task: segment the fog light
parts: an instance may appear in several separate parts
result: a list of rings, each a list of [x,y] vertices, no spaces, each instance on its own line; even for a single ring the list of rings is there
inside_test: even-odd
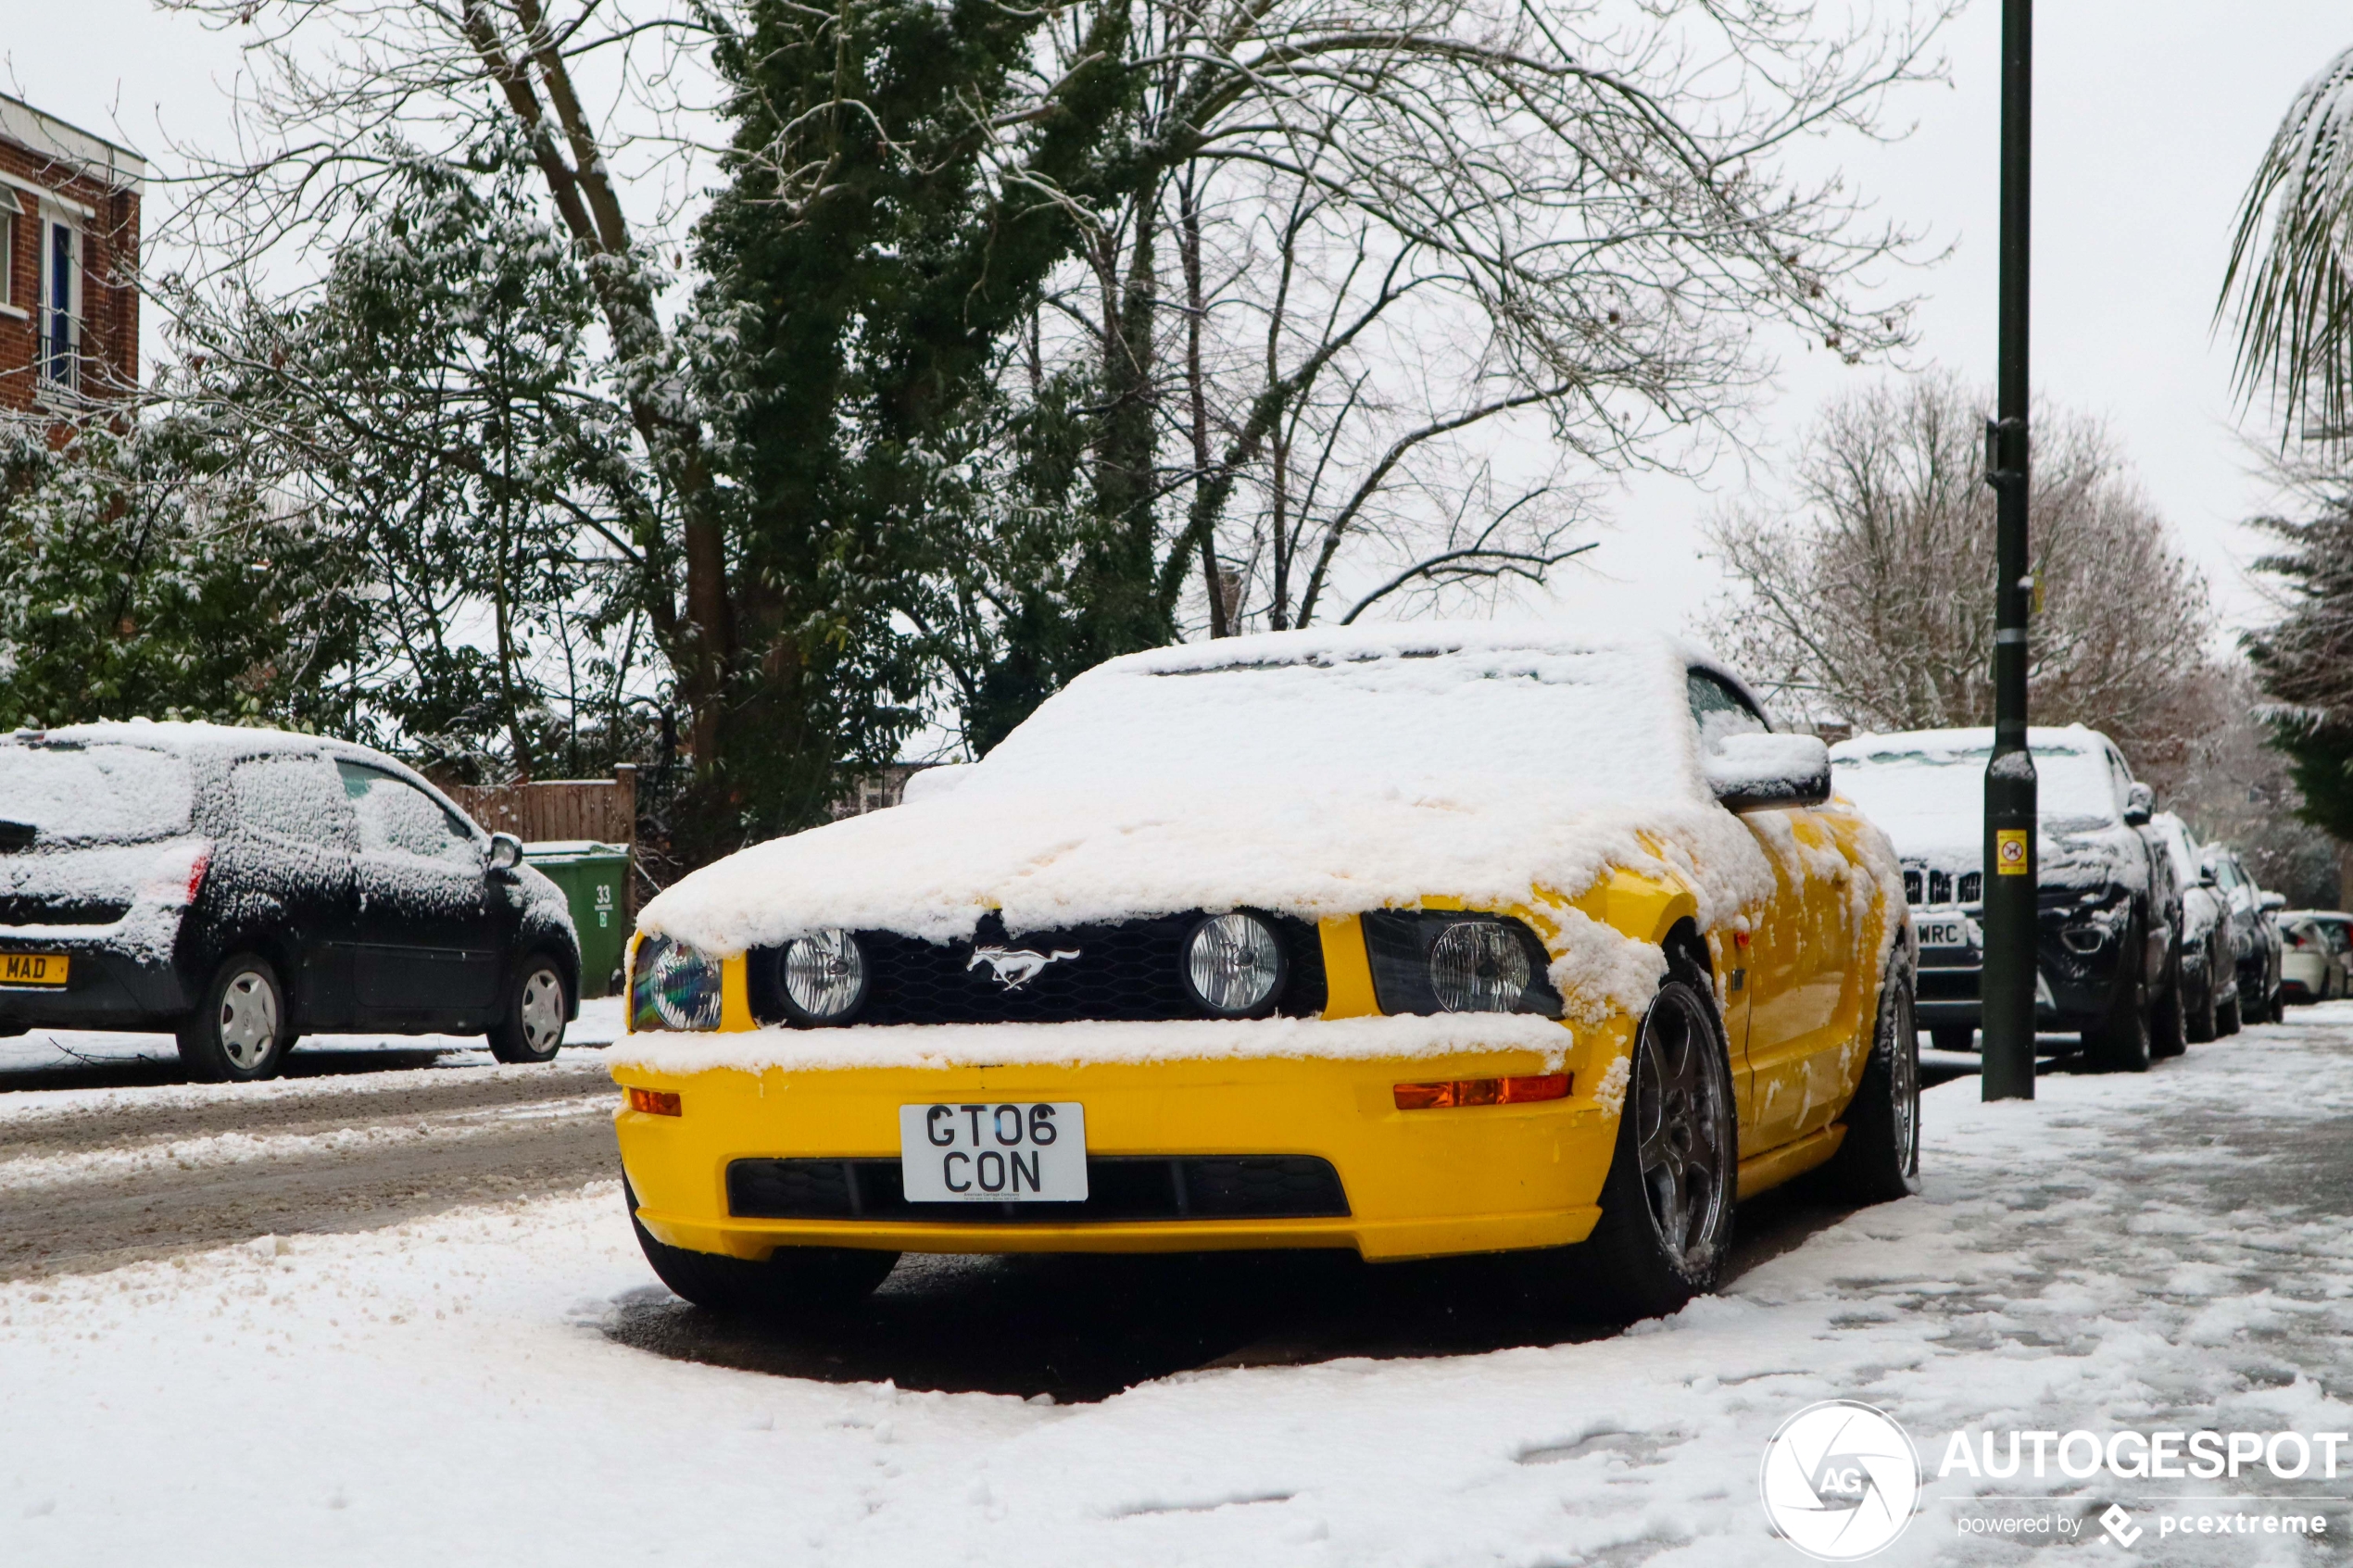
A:
[[[1247,913],[1238,912],[1211,917],[1195,927],[1187,943],[1183,973],[1189,989],[1199,1005],[1215,1017],[1252,1017],[1271,1006],[1280,992],[1286,966],[1280,939],[1265,922]]]
[[[797,1022],[812,1024],[829,1024],[846,1022],[862,1004],[869,985],[869,967],[860,943],[849,932],[830,928],[789,943],[780,960],[781,979],[787,1008]]]
[[[1417,1110],[1538,1102],[1566,1098],[1572,1090],[1573,1073],[1555,1073],[1482,1078],[1393,1085],[1392,1096],[1397,1110]]]
[[[2106,941],[2106,933],[2097,926],[2077,926],[2065,929],[2061,937],[2069,949],[2080,955],[2089,955],[2097,952]]]
[[[682,1114],[680,1096],[673,1092],[656,1091],[630,1085],[626,1091],[628,1108],[633,1111],[653,1115],[677,1117]]]

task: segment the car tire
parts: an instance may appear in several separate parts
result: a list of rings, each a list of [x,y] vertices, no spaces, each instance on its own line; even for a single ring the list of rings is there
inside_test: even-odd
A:
[[[2216,1036],[2217,1014],[2216,989],[2209,973],[2197,1007],[2186,1012],[2184,1020],[2186,1040],[2192,1044],[2210,1043]]]
[[[179,1055],[192,1080],[209,1083],[261,1081],[277,1075],[294,1041],[289,1010],[273,965],[258,955],[240,952],[220,963],[194,1010],[176,1028]]]
[[[555,958],[541,952],[528,956],[512,975],[498,1020],[486,1034],[493,1058],[503,1063],[543,1063],[553,1060],[561,1047],[570,1005],[562,968]]]
[[[1920,1082],[1912,973],[1898,954],[1883,979],[1873,1044],[1856,1093],[1842,1118],[1847,1132],[1825,1174],[1835,1189],[1856,1207],[1892,1200],[1919,1193]]]
[[[2221,1005],[2217,1016],[2217,1032],[2219,1038],[2238,1035],[2243,1025],[2241,998],[2234,997]]]
[[[1718,1286],[1731,1241],[1738,1176],[1738,1122],[1725,1039],[1707,981],[1680,962],[1662,983],[1638,1030],[1610,1169],[1601,1194],[1602,1215],[1587,1242],[1553,1256],[1588,1306],[1613,1322],[1668,1315]]]
[[[849,1308],[872,1293],[897,1264],[899,1252],[832,1248],[780,1246],[766,1263],[672,1247],[654,1238],[638,1219],[635,1191],[624,1179],[624,1194],[634,1233],[651,1269],[666,1286],[694,1306],[720,1314],[773,1318],[815,1315]]]
[[[1976,1030],[1972,1025],[1933,1025],[1930,1031],[1932,1048],[1945,1052],[1969,1052],[1974,1050]]]
[[[2082,1037],[2085,1058],[2099,1072],[2147,1072],[2151,1060],[2150,1017],[2146,974],[2134,964],[2115,987],[2106,1019],[2095,1028],[2084,1031]],[[2122,950],[2129,955],[2140,951],[2138,922],[2129,927]]]
[[[2150,1055],[2158,1060],[2184,1055],[2187,1044],[2181,952],[2177,942],[2169,957],[2167,976],[2160,982],[2158,997],[2151,1010]]]

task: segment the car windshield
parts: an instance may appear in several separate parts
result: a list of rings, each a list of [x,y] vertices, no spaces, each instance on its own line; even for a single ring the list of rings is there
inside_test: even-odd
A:
[[[1900,825],[1909,822],[1948,830],[1956,821],[1982,821],[1984,777],[1991,747],[1906,748],[1899,738],[1892,737],[1888,748],[1840,749],[1835,759],[1835,786],[1901,845],[1908,837]],[[2039,819],[2047,827],[2115,825],[2120,819],[2107,759],[2100,752],[2038,746],[2033,749]]]
[[[26,743],[0,743],[0,821],[31,825],[41,840],[73,842],[132,842],[186,833],[191,821],[192,787],[187,763],[178,756],[146,747],[104,744]]]
[[[1564,796],[1617,800],[1684,796],[1693,791],[1693,734],[1682,669],[1644,649],[1465,648],[1223,664],[1107,669],[1072,683],[990,753],[974,782],[1015,788],[1238,784],[1278,775],[1296,783],[1450,789],[1473,779],[1538,780]]]

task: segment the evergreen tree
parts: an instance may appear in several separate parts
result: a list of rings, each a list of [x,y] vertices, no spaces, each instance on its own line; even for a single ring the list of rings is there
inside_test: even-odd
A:
[[[2341,479],[2311,486],[2315,506],[2306,519],[2266,518],[2255,524],[2281,543],[2279,549],[2257,561],[2257,569],[2278,577],[2284,588],[2284,613],[2278,621],[2245,640],[2266,693],[2279,705],[2272,715],[2277,745],[2285,752],[2303,798],[2302,816],[2340,840],[2353,842],[2353,488]]]

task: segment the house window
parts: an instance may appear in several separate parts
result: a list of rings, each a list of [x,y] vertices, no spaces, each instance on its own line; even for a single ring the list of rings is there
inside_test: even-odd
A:
[[[79,235],[73,225],[51,218],[44,223],[43,270],[39,308],[39,359],[41,382],[53,387],[70,388],[76,382],[79,307],[81,289]]]
[[[17,224],[21,207],[16,193],[0,186],[0,306],[14,306],[16,302],[13,285]]]

